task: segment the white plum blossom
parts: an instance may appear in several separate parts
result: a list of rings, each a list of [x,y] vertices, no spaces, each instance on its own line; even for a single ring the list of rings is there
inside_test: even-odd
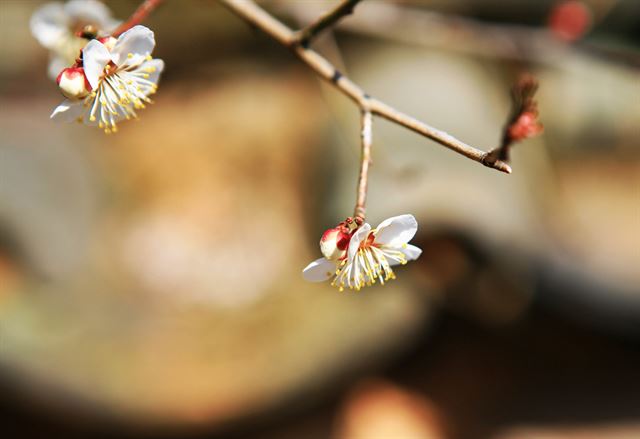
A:
[[[88,43],[88,39],[81,37],[82,33],[88,30],[95,33],[99,37],[109,35],[121,23],[112,17],[110,10],[101,2],[97,0],[72,0],[66,3],[56,2],[47,3],[35,11],[31,17],[30,22],[31,32],[41,45],[50,50],[50,58],[48,73],[52,79],[56,79],[61,70],[72,65],[78,57],[81,49]]]
[[[152,59],[151,53],[155,45],[154,33],[146,27],[138,25],[125,32],[117,39],[110,37],[91,40],[82,51],[82,65],[66,69],[59,75],[58,84],[67,99],[54,110],[51,116],[54,120],[68,122],[76,121],[101,128],[107,133],[117,131],[117,123],[124,119],[137,118],[137,110],[145,108],[145,103],[151,103],[149,96],[156,92],[159,76],[165,66],[161,59]],[[76,78],[79,71],[84,75],[85,82]],[[86,85],[86,89],[82,89],[82,84]]]
[[[345,222],[339,224],[336,228],[327,230],[323,235],[320,244],[324,257],[311,262],[303,271],[304,279],[313,282],[321,282],[333,278],[332,285],[338,287],[341,292],[346,288],[359,290],[363,287],[372,285],[379,280],[381,284],[396,277],[392,267],[418,258],[423,250],[408,243],[414,236],[417,230],[417,223],[413,215],[406,214],[386,219],[373,230],[367,222],[359,226],[349,219]]]

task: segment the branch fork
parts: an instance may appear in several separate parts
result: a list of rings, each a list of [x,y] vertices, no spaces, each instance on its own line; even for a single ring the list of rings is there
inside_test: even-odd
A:
[[[371,131],[372,115],[379,116],[424,136],[464,156],[491,168],[507,173],[511,173],[511,168],[505,161],[488,159],[488,153],[469,145],[446,133],[399,111],[387,104],[366,94],[361,87],[340,72],[324,57],[309,47],[314,37],[352,11],[358,1],[354,0],[344,0],[334,9],[325,14],[308,26],[296,32],[278,20],[251,0],[219,0],[222,4],[239,17],[261,30],[284,46],[292,50],[294,54],[320,77],[327,81],[356,104],[362,113],[361,123],[362,127],[362,157],[355,216],[364,220],[368,169],[370,165]]]

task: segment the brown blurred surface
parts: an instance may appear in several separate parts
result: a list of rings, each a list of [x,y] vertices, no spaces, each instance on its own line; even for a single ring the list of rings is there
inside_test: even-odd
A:
[[[207,1],[169,2],[147,22],[156,31],[157,55],[168,63],[156,100],[135,123],[123,123],[117,136],[108,137],[88,127],[53,124],[47,117],[61,98],[46,76],[46,54],[28,34],[28,17],[41,2],[3,0],[1,7],[0,91],[0,425],[6,437],[121,437],[311,439],[369,437],[387,427],[388,435],[459,439],[640,438],[640,270],[639,71],[623,63],[573,50],[554,64],[524,64],[433,47],[398,44],[390,40],[338,33],[330,57],[342,59],[345,71],[375,96],[480,148],[494,147],[508,111],[508,88],[521,69],[530,70],[541,79],[540,104],[546,135],[516,147],[513,176],[494,173],[404,129],[376,119],[368,213],[373,226],[386,217],[406,212],[416,214],[421,227],[415,243],[425,250],[419,261],[399,270],[397,282],[352,294],[339,294],[327,285],[303,283],[299,270],[318,255],[319,234],[352,212],[359,155],[357,109],[344,97],[319,82],[284,49]],[[552,1],[470,1],[401,2],[510,23],[541,24]],[[628,24],[639,17],[635,0],[590,3],[599,15],[589,43],[638,51],[638,36]],[[126,15],[138,1],[111,1],[118,16]],[[265,2],[275,10],[287,2]]]
[[[511,327],[509,331],[488,329],[451,314],[444,314],[433,329],[421,338],[423,342],[386,367],[369,370],[363,377],[369,377],[374,373],[428,398],[441,414],[451,438],[470,439],[497,437],[528,437],[514,435],[526,425],[538,425],[533,431],[545,432],[552,437],[570,437],[592,429],[604,439],[621,437],[619,431],[638,432],[632,425],[640,416],[640,386],[638,378],[640,355],[637,343],[618,339],[595,332],[589,327],[568,323],[563,315],[536,306],[526,319]],[[283,439],[304,437],[321,439],[334,435],[334,426],[343,406],[341,392],[332,392],[319,403],[303,400],[251,423],[242,422],[218,435],[213,432],[141,435],[144,437],[166,437],[199,438],[210,437]],[[19,437],[42,437],[45,433],[62,437],[89,437],[89,433],[76,430],[78,426],[72,427],[14,404],[5,398],[3,422],[10,422]],[[104,427],[103,435],[114,433],[108,427]],[[121,432],[123,438],[133,436]],[[91,437],[101,437],[96,433],[91,433]],[[583,426],[570,428],[566,425]]]

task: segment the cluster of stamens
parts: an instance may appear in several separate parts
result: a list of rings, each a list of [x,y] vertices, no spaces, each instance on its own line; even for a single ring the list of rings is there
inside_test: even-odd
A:
[[[388,258],[392,258],[397,260],[403,265],[407,263],[405,255],[400,251],[375,242],[375,235],[372,231],[362,242],[351,262],[346,257],[340,261],[331,285],[337,287],[342,292],[346,288],[358,291],[365,286],[370,286],[374,284],[379,280],[382,285],[386,282],[396,278],[395,274],[389,263]]]
[[[155,93],[158,85],[148,80],[151,73],[155,72],[156,67],[139,68],[142,62],[152,60],[151,55],[147,57],[138,62],[119,67],[112,63],[107,66],[98,86],[84,101],[84,106],[89,108],[89,121],[94,122],[98,121],[99,128],[104,129],[105,133],[117,132],[117,121],[123,118],[127,120],[138,118],[136,110],[147,108],[145,104],[153,103],[148,95]],[[128,59],[132,58],[134,54],[128,53]],[[79,117],[77,121],[82,122],[83,118]]]

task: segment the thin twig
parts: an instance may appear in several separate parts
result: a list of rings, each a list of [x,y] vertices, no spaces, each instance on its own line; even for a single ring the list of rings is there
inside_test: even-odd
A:
[[[372,112],[366,109],[361,111],[361,164],[357,192],[357,198],[353,216],[364,221],[366,213],[366,202],[368,183],[368,174],[371,163],[372,129]]]
[[[145,0],[136,10],[130,17],[130,18],[119,26],[112,34],[113,37],[117,37],[121,34],[133,27],[139,24],[145,20],[151,12],[161,4],[163,0]]]
[[[343,17],[352,13],[355,7],[361,0],[342,0],[334,9],[329,11],[322,15],[316,20],[296,33],[295,38],[298,43],[303,46],[308,46],[313,38],[323,31],[325,29],[332,26]]]
[[[352,100],[363,110],[382,117],[423,135],[452,150],[484,165],[508,173],[512,172],[509,165],[499,160],[492,163],[484,163],[483,160],[487,153],[464,143],[450,135],[428,125],[397,110],[385,103],[370,97],[353,81],[339,72],[330,62],[316,52],[296,43],[295,34],[291,29],[275,18],[251,0],[220,0],[220,2],[241,18],[258,28],[292,51],[319,76],[327,81]]]
[[[500,160],[493,162],[486,162],[485,159],[488,153],[466,144],[445,132],[437,129],[397,110],[385,103],[376,99],[369,99],[371,111],[375,114],[398,124],[435,141],[448,148],[473,160],[483,164],[488,167],[510,174],[512,171],[510,166],[506,163]]]

